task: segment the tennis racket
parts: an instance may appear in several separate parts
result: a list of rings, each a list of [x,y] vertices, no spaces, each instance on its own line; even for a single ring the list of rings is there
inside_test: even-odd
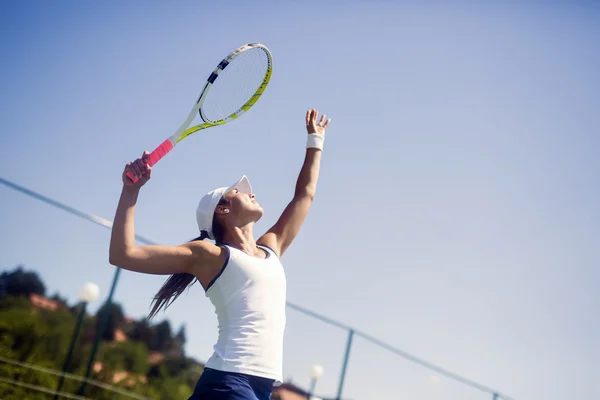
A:
[[[176,132],[150,153],[148,163],[152,167],[185,138],[198,131],[217,126],[223,125],[236,119],[249,110],[258,100],[266,88],[270,80],[272,72],[272,55],[267,47],[259,43],[250,43],[236,49],[220,62],[209,76],[197,100],[187,118]],[[204,122],[190,127],[197,113]],[[133,176],[129,170],[126,175],[135,183],[138,179]]]

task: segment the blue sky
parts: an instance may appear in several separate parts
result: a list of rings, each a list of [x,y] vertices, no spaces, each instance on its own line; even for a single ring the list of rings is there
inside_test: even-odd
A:
[[[315,106],[333,119],[328,131],[316,201],[298,238],[284,258],[290,301],[347,323],[409,352],[521,400],[556,400],[598,397],[600,346],[599,297],[597,289],[600,234],[599,184],[600,68],[600,7],[591,3],[530,2],[526,5],[466,2],[418,4],[386,1],[264,2],[143,2],[5,1],[0,6],[0,77],[1,176],[77,208],[112,220],[121,186],[122,165],[162,142],[185,118],[210,70],[234,47],[253,41],[265,43],[275,55],[272,81],[260,102],[237,122],[190,137],[157,165],[138,202],[136,232],[160,243],[176,244],[196,237],[195,206],[204,192],[247,174],[266,213],[257,226],[257,234],[270,227],[290,199],[305,150],[304,111]],[[59,291],[73,302],[84,281],[98,282],[105,297],[115,270],[107,261],[109,231],[6,188],[0,188],[0,267],[11,268],[19,262],[39,271],[50,292]],[[444,378],[432,385],[430,372],[357,338],[353,346],[344,394],[349,399],[487,399],[491,397]],[[311,363],[321,363],[326,371],[317,392],[335,396],[346,333],[289,310],[284,375],[306,386]],[[187,353],[204,361],[210,356],[216,336],[216,315],[197,285],[159,317],[187,326]],[[151,297],[166,278],[123,272],[115,297],[134,318],[147,315]]]

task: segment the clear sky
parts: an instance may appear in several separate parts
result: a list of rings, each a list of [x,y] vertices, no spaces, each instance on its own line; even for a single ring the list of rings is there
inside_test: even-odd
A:
[[[294,2],[6,1],[0,4],[0,176],[86,211],[112,220],[121,187],[120,174],[125,163],[159,144],[181,124],[211,69],[231,50],[247,42],[264,42],[274,53],[274,71],[271,83],[256,107],[234,123],[190,137],[159,163],[141,194],[136,217],[136,232],[159,243],[178,244],[196,236],[195,207],[202,194],[247,174],[266,213],[257,226],[257,234],[270,227],[290,199],[304,153],[306,108],[315,107],[331,116],[316,200],[300,235],[283,259],[288,275],[288,300],[351,325],[411,353],[521,400],[562,400],[600,397],[600,296],[598,292],[600,248],[599,170],[600,96],[600,7],[592,2],[496,2],[484,6],[475,2],[313,1]],[[39,271],[51,294],[57,290],[74,302],[84,281],[98,282],[105,298],[115,270],[108,262],[109,231],[4,187],[0,189],[0,268],[11,268],[20,263]],[[443,378],[437,382],[432,373],[357,338],[353,348],[343,397],[351,399],[490,399],[487,395]],[[289,310],[284,363],[285,377],[307,387],[310,364],[321,363],[326,371],[316,391],[334,397],[346,339],[345,332]],[[157,319],[170,318],[175,329],[185,323],[188,335],[187,354],[206,361],[216,338],[216,317],[198,284]],[[123,272],[115,297],[132,317],[146,316],[152,296],[166,278]]]

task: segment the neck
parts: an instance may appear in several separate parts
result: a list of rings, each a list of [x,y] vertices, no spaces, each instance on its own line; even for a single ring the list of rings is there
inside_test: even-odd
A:
[[[235,227],[228,229],[223,238],[224,239],[224,243],[236,248],[237,248],[246,253],[253,256],[259,254],[261,251],[257,247],[256,242],[253,235],[252,225],[250,224],[245,226],[239,227]]]

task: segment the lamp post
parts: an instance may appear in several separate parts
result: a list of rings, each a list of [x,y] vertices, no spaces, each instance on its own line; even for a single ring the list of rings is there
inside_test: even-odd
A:
[[[72,336],[67,356],[63,365],[62,372],[56,391],[54,398],[56,400],[59,398],[59,393],[64,382],[64,376],[70,365],[75,344],[79,335],[88,303],[95,301],[99,296],[99,288],[95,283],[87,282],[81,288],[79,294],[79,298],[82,304],[78,316],[74,332]]]
[[[309,391],[307,395],[307,399],[310,400],[311,397],[314,393],[316,384],[319,378],[321,378],[324,372],[323,367],[320,365],[313,365],[311,368],[310,374],[311,380],[310,387]]]

